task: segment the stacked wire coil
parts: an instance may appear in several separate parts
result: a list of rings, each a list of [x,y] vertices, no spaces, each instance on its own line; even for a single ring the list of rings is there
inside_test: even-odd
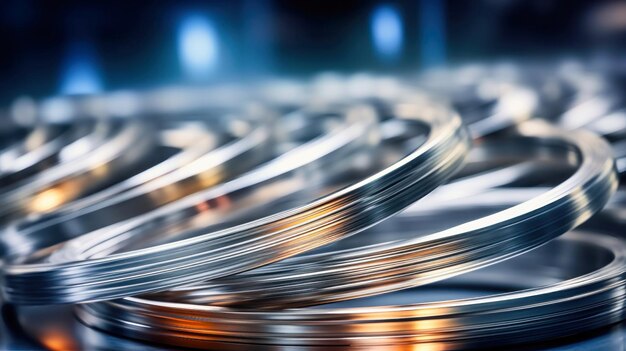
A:
[[[606,96],[604,85],[587,91],[576,84],[589,72],[564,72],[558,83],[579,93],[575,96],[549,100],[535,78],[510,69],[473,70],[436,72],[412,81],[364,75],[346,77],[326,75],[310,82],[273,82],[252,87],[196,88],[19,102],[8,112],[22,138],[1,146],[0,155],[1,284],[3,300],[16,306],[71,304],[78,320],[89,328],[157,344],[214,349],[287,348],[301,349],[426,347],[442,350],[518,345],[562,338],[617,323],[623,315],[626,242],[615,212],[620,202],[609,200],[618,187],[621,128],[608,128],[620,107],[619,99]],[[466,298],[421,302],[413,296],[432,286],[483,286],[494,294]],[[611,100],[581,122],[579,105],[600,97]],[[438,87],[438,82],[457,79],[462,83]],[[90,338],[73,335],[88,349]],[[582,231],[567,233],[594,217]],[[599,226],[597,217],[611,218]]]

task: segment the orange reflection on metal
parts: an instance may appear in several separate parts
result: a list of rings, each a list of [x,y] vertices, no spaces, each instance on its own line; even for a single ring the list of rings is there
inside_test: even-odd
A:
[[[215,185],[220,183],[223,179],[223,173],[220,167],[216,167],[202,172],[196,175],[199,182],[201,188],[207,188]]]
[[[66,201],[67,197],[63,190],[58,187],[45,190],[34,197],[33,201],[31,203],[31,207],[32,211],[37,212],[45,212],[53,209],[57,207]]]
[[[443,351],[448,350],[450,349],[443,344],[439,343],[420,343],[418,344],[411,345],[408,349],[407,347],[406,350],[417,351]]]
[[[68,335],[61,331],[55,330],[50,330],[45,333],[41,339],[41,341],[46,348],[55,351],[61,351],[78,350],[81,348]]]
[[[207,202],[201,202],[196,205],[196,210],[199,212],[205,212],[209,211],[210,208]]]

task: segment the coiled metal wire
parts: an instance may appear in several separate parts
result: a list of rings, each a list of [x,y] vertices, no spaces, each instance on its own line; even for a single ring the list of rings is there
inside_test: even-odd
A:
[[[87,130],[87,134],[79,137],[62,146],[62,150],[58,150],[61,162],[47,170],[19,180],[0,189],[0,221],[6,222],[23,216],[49,212],[63,204],[76,198],[102,184],[136,162],[150,150],[155,140],[149,126],[139,122],[133,122],[121,125],[113,123],[104,122],[92,124]]]
[[[613,223],[610,236],[593,231],[570,233],[538,249],[508,261],[436,284],[451,290],[469,291],[472,297],[443,301],[435,297],[419,303],[420,290],[406,290],[368,298],[313,308],[266,311],[222,307],[200,304],[159,301],[134,298],[80,305],[77,310],[79,318],[88,325],[124,336],[174,345],[218,349],[236,349],[290,347],[301,349],[349,348],[354,349],[385,349],[397,347],[429,348],[441,350],[493,347],[548,340],[572,335],[615,323],[622,320],[626,262],[626,243],[623,239],[621,224]],[[438,214],[431,213],[421,220],[445,219],[449,214],[444,210]]]
[[[395,213],[429,192],[448,177],[459,165],[467,149],[467,137],[458,117],[446,110],[432,108],[425,113],[416,105],[401,103],[388,112],[392,116],[409,124],[421,123],[429,129],[422,146],[408,146],[409,154],[390,166],[354,184],[307,204],[263,219],[220,231],[196,234],[188,239],[127,252],[115,253],[111,246],[130,234],[140,237],[142,232],[154,230],[154,225],[168,226],[167,218],[173,218],[176,225],[183,216],[202,214],[203,203],[208,205],[215,199],[273,182],[315,160],[322,161],[333,155],[333,151],[343,149],[366,134],[367,123],[358,122],[303,149],[298,149],[223,185],[163,207],[153,212],[73,240],[66,247],[76,252],[80,262],[70,255],[70,259],[59,263],[6,263],[4,269],[4,294],[7,300],[16,303],[61,303],[107,299],[166,289],[195,281],[201,277],[207,279],[232,274],[296,254],[362,230]],[[359,115],[366,112],[352,109],[347,113]],[[71,287],[66,284],[68,278],[73,282]]]
[[[622,320],[626,242],[622,235],[620,195],[581,232],[565,234],[603,208],[618,185],[612,151],[621,173],[622,101],[607,78],[584,70],[562,69],[547,78],[527,68],[507,65],[434,72],[412,79],[366,75],[323,75],[309,82],[287,81],[217,87],[174,88],[141,93],[123,92],[94,96],[17,101],[9,111],[18,136],[0,144],[0,262],[2,298],[15,305],[77,304],[76,315],[86,326],[133,338],[176,346],[227,349],[272,348],[321,349],[336,348],[387,349],[401,347],[447,349],[497,347],[562,338]],[[428,287],[466,291],[478,288],[490,293],[452,300],[414,300]],[[465,126],[453,111],[420,91],[435,92],[461,112]],[[61,198],[38,206],[39,196],[56,191]],[[85,348],[93,346],[83,335],[75,336]],[[612,145],[584,129],[589,129],[608,138]],[[467,160],[470,134],[475,145]]]
[[[374,247],[360,244],[358,236],[342,245],[340,250],[318,254],[301,256],[252,271],[212,282],[207,285],[185,288],[152,297],[156,299],[164,298],[179,301],[201,301],[205,303],[261,308],[280,308],[305,306],[339,301],[422,285],[486,266],[535,248],[579,225],[604,206],[617,186],[610,150],[607,144],[591,134],[583,133],[560,133],[557,129],[543,132],[536,130],[521,136],[510,136],[504,141],[483,150],[489,159],[503,153],[500,149],[525,151],[529,156],[553,153],[555,158],[564,158],[558,152],[577,152],[581,158],[578,170],[558,186],[523,203],[490,216],[425,236],[378,244]],[[397,217],[411,216],[411,208]],[[452,191],[443,186],[442,191]]]

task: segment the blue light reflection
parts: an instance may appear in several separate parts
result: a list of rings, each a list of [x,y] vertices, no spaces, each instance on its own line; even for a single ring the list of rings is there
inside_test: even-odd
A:
[[[371,33],[375,49],[380,58],[386,61],[393,61],[397,59],[402,50],[403,38],[404,34],[402,24],[402,19],[397,9],[390,5],[379,5],[374,11],[371,18]]]
[[[219,52],[218,37],[216,29],[212,21],[201,15],[193,14],[184,18],[180,25],[177,38],[179,59],[183,70],[186,75],[193,79],[207,78],[215,69],[218,62]]]
[[[97,62],[93,48],[85,43],[74,43],[69,50],[65,61],[61,79],[60,89],[60,93],[69,95],[80,94],[90,94],[100,92],[103,88],[102,79],[96,63]]]

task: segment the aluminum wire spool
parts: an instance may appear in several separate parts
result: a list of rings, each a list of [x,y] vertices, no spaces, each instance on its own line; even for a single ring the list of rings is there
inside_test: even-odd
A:
[[[427,127],[427,132],[421,145],[408,146],[408,155],[384,169],[362,180],[307,204],[261,219],[216,232],[202,233],[187,239],[122,253],[108,250],[126,236],[136,235],[143,230],[151,230],[155,224],[161,226],[185,213],[201,213],[212,206],[211,199],[218,199],[229,193],[240,193],[258,186],[263,182],[271,183],[313,161],[330,159],[333,150],[351,145],[350,141],[368,134],[364,129],[369,123],[360,122],[318,141],[307,149],[296,150],[288,156],[281,157],[232,181],[165,206],[153,212],[70,241],[66,255],[69,259],[54,263],[7,263],[3,269],[4,296],[11,302],[32,304],[94,301],[162,290],[204,279],[209,279],[236,273],[291,256],[360,231],[401,210],[445,181],[459,166],[468,148],[468,139],[459,117],[439,105],[419,106],[409,103],[399,103],[387,111],[388,115],[405,123]],[[346,111],[361,117],[368,113],[368,108],[357,106]]]
[[[24,220],[10,229],[6,247],[16,248],[3,264],[2,288],[5,299],[18,304],[71,303],[93,302],[76,308],[80,319],[92,327],[127,336],[179,346],[245,349],[252,347],[359,348],[430,347],[444,349],[516,344],[570,335],[585,330],[621,320],[623,280],[623,267],[624,241],[590,232],[591,240],[573,233],[516,259],[441,282],[445,279],[505,260],[532,249],[578,225],[602,207],[617,185],[608,145],[585,131],[568,135],[538,122],[523,123],[499,144],[491,145],[485,136],[514,126],[536,113],[536,95],[519,84],[520,79],[498,74],[497,82],[482,76],[469,85],[480,99],[501,89],[494,100],[479,102],[477,118],[466,120],[480,148],[502,148],[483,154],[491,160],[469,164],[454,182],[430,194],[427,206],[416,205],[389,222],[331,246],[331,252],[313,250],[322,245],[357,233],[400,211],[438,186],[456,172],[467,150],[467,135],[449,111],[420,98],[415,90],[397,80],[362,75],[300,85],[296,95],[278,99],[271,90],[261,99],[280,100],[275,111],[290,111],[303,104],[313,107],[286,115],[307,117],[262,121],[274,131],[277,158],[263,164],[246,164],[240,177],[220,177],[206,190],[183,192],[135,212],[134,208],[115,215],[133,195],[151,197],[151,189],[178,187],[184,178],[171,177],[133,182],[69,204],[41,221]],[[122,97],[114,95],[78,98],[72,104],[71,118],[86,115],[113,115],[117,118],[157,116],[179,120],[188,107],[197,112],[210,106],[225,112],[239,101],[264,95],[238,86],[234,99],[220,101],[218,89],[173,90],[132,97],[123,111],[114,110]],[[403,300],[418,290],[405,289],[432,282],[439,284],[480,284],[505,290],[550,286],[482,298],[422,304]],[[329,116],[347,123],[333,123],[330,133],[294,142],[287,122]],[[405,230],[418,226],[426,221],[465,224],[423,237],[385,240],[387,231],[398,226]],[[571,262],[555,262],[552,249],[572,255],[583,249],[601,258],[578,268]],[[543,184],[545,174],[560,181],[573,165],[579,168],[554,189],[490,189],[497,186]],[[559,280],[521,270],[517,261],[541,271],[542,265],[560,267]],[[501,156],[516,149],[518,154],[538,154],[540,159],[513,164]],[[502,211],[468,223],[464,212],[473,212],[479,210]],[[38,106],[47,122],[59,117],[46,103]],[[503,279],[516,276],[533,284],[502,284]],[[363,236],[383,236],[382,245],[358,240]],[[512,206],[511,200],[525,200],[529,202],[503,211],[493,204]],[[17,121],[28,120],[27,108],[13,114]],[[80,235],[68,243],[34,252],[53,243]],[[553,164],[542,159],[543,155],[556,156],[566,162]],[[296,310],[289,308],[335,302],[340,304]],[[472,174],[483,165],[500,169]],[[38,240],[53,228],[52,240]],[[544,334],[541,330],[559,325],[564,327]],[[490,201],[495,196],[507,196],[507,201]],[[105,301],[143,293],[150,295]],[[18,237],[32,243],[20,247]],[[512,326],[534,331],[527,335]],[[306,256],[290,257],[311,250]]]
[[[301,256],[248,272],[199,285],[178,289],[149,297],[154,300],[237,306],[249,308],[280,308],[305,306],[340,301],[418,286],[447,278],[499,262],[537,247],[579,225],[604,206],[616,188],[617,184],[609,146],[595,135],[583,132],[564,133],[545,125],[536,125],[517,136],[511,136],[481,152],[489,159],[508,152],[511,158],[520,153],[526,153],[528,157],[551,154],[558,159],[567,159],[576,154],[578,170],[559,185],[523,203],[490,216],[425,236],[372,245],[362,245],[359,236],[348,239],[348,243],[328,252]],[[443,197],[449,191],[458,192],[459,183],[440,188]],[[400,221],[412,215],[412,207],[393,220]],[[478,192],[492,185],[472,189]],[[493,178],[488,173],[481,178]],[[438,200],[431,195],[430,202]],[[454,201],[450,197],[443,201]],[[419,210],[419,203],[413,207]]]
[[[593,227],[565,235],[540,248],[510,260],[438,283],[434,286],[485,291],[503,291],[492,295],[474,292],[475,297],[444,301],[432,298],[425,302],[416,302],[420,289],[407,290],[312,308],[266,311],[160,301],[132,298],[76,306],[78,317],[89,326],[131,338],[177,346],[219,349],[281,348],[300,349],[358,349],[429,348],[439,350],[451,350],[505,346],[549,340],[574,335],[618,322],[623,318],[623,304],[626,273],[626,242],[623,236],[623,223],[604,221],[612,235],[601,234]],[[415,218],[414,228],[433,219],[444,221],[460,213],[482,213],[488,207],[490,213],[508,205],[508,201],[496,201],[478,210],[469,205],[452,212],[445,210]],[[384,229],[369,235],[386,235]]]

